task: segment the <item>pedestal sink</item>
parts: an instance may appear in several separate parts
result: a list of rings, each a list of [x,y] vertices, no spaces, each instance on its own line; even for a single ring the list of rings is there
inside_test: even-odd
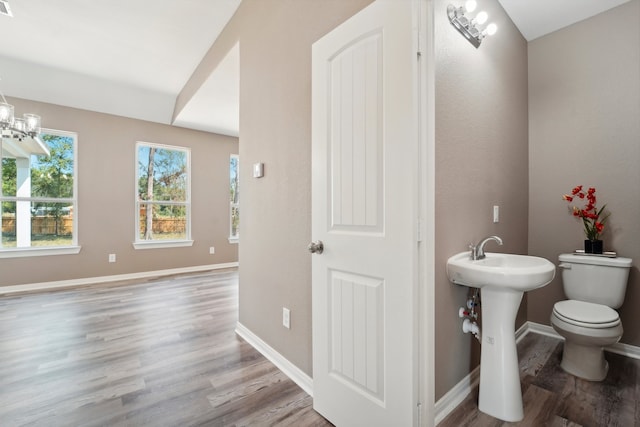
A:
[[[524,292],[542,287],[551,282],[555,274],[555,265],[542,257],[497,253],[487,253],[484,259],[472,260],[469,252],[463,252],[449,258],[447,262],[447,274],[450,281],[457,285],[481,288],[482,315],[481,332],[481,354],[479,400],[478,406],[481,411],[500,419],[511,422],[520,421],[523,417],[523,408],[515,336],[515,319]]]

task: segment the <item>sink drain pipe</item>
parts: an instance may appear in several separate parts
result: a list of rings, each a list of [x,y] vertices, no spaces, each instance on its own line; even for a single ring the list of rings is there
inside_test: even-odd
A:
[[[481,338],[480,329],[478,325],[475,320],[477,319],[478,315],[475,309],[479,304],[479,289],[475,287],[472,297],[467,300],[467,310],[463,307],[459,307],[459,317],[463,319],[462,328],[463,332],[473,334],[481,343]]]
[[[465,318],[462,325],[462,329],[464,333],[472,333],[480,342],[480,329],[476,322],[472,322],[469,318]]]

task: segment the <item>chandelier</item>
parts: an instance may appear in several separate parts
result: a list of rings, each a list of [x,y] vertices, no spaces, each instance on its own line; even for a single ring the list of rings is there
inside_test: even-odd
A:
[[[21,141],[26,137],[35,138],[41,133],[41,119],[39,115],[28,113],[23,114],[22,118],[16,118],[14,115],[14,106],[8,103],[3,95],[0,91],[0,97],[2,98],[2,102],[0,102],[0,129],[2,138],[14,138]]]

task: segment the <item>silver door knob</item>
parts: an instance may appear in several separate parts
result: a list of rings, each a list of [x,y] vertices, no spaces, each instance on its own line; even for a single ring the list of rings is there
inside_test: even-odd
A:
[[[324,249],[323,242],[319,240],[310,243],[307,248],[310,253],[322,254]]]

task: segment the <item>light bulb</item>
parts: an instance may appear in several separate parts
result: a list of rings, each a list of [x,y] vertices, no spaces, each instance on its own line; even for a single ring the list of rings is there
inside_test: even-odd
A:
[[[477,5],[476,1],[474,0],[467,0],[465,4],[465,8],[467,12],[472,12],[476,9]]]
[[[482,25],[483,24],[487,21],[488,17],[488,14],[484,11],[480,11],[482,12],[479,12],[474,20],[476,24]]]
[[[14,119],[13,128],[16,130],[20,132],[25,132],[26,126],[24,120],[20,118],[16,118]]]
[[[41,120],[40,116],[33,114],[23,114],[23,118],[25,123],[25,131],[30,134],[39,134],[41,130],[40,124]]]
[[[497,31],[497,25],[494,23],[490,23],[486,28],[485,30],[486,34],[490,36],[495,34]]]
[[[7,127],[13,125],[14,119],[14,106],[9,104],[0,102],[0,123],[3,127]]]

